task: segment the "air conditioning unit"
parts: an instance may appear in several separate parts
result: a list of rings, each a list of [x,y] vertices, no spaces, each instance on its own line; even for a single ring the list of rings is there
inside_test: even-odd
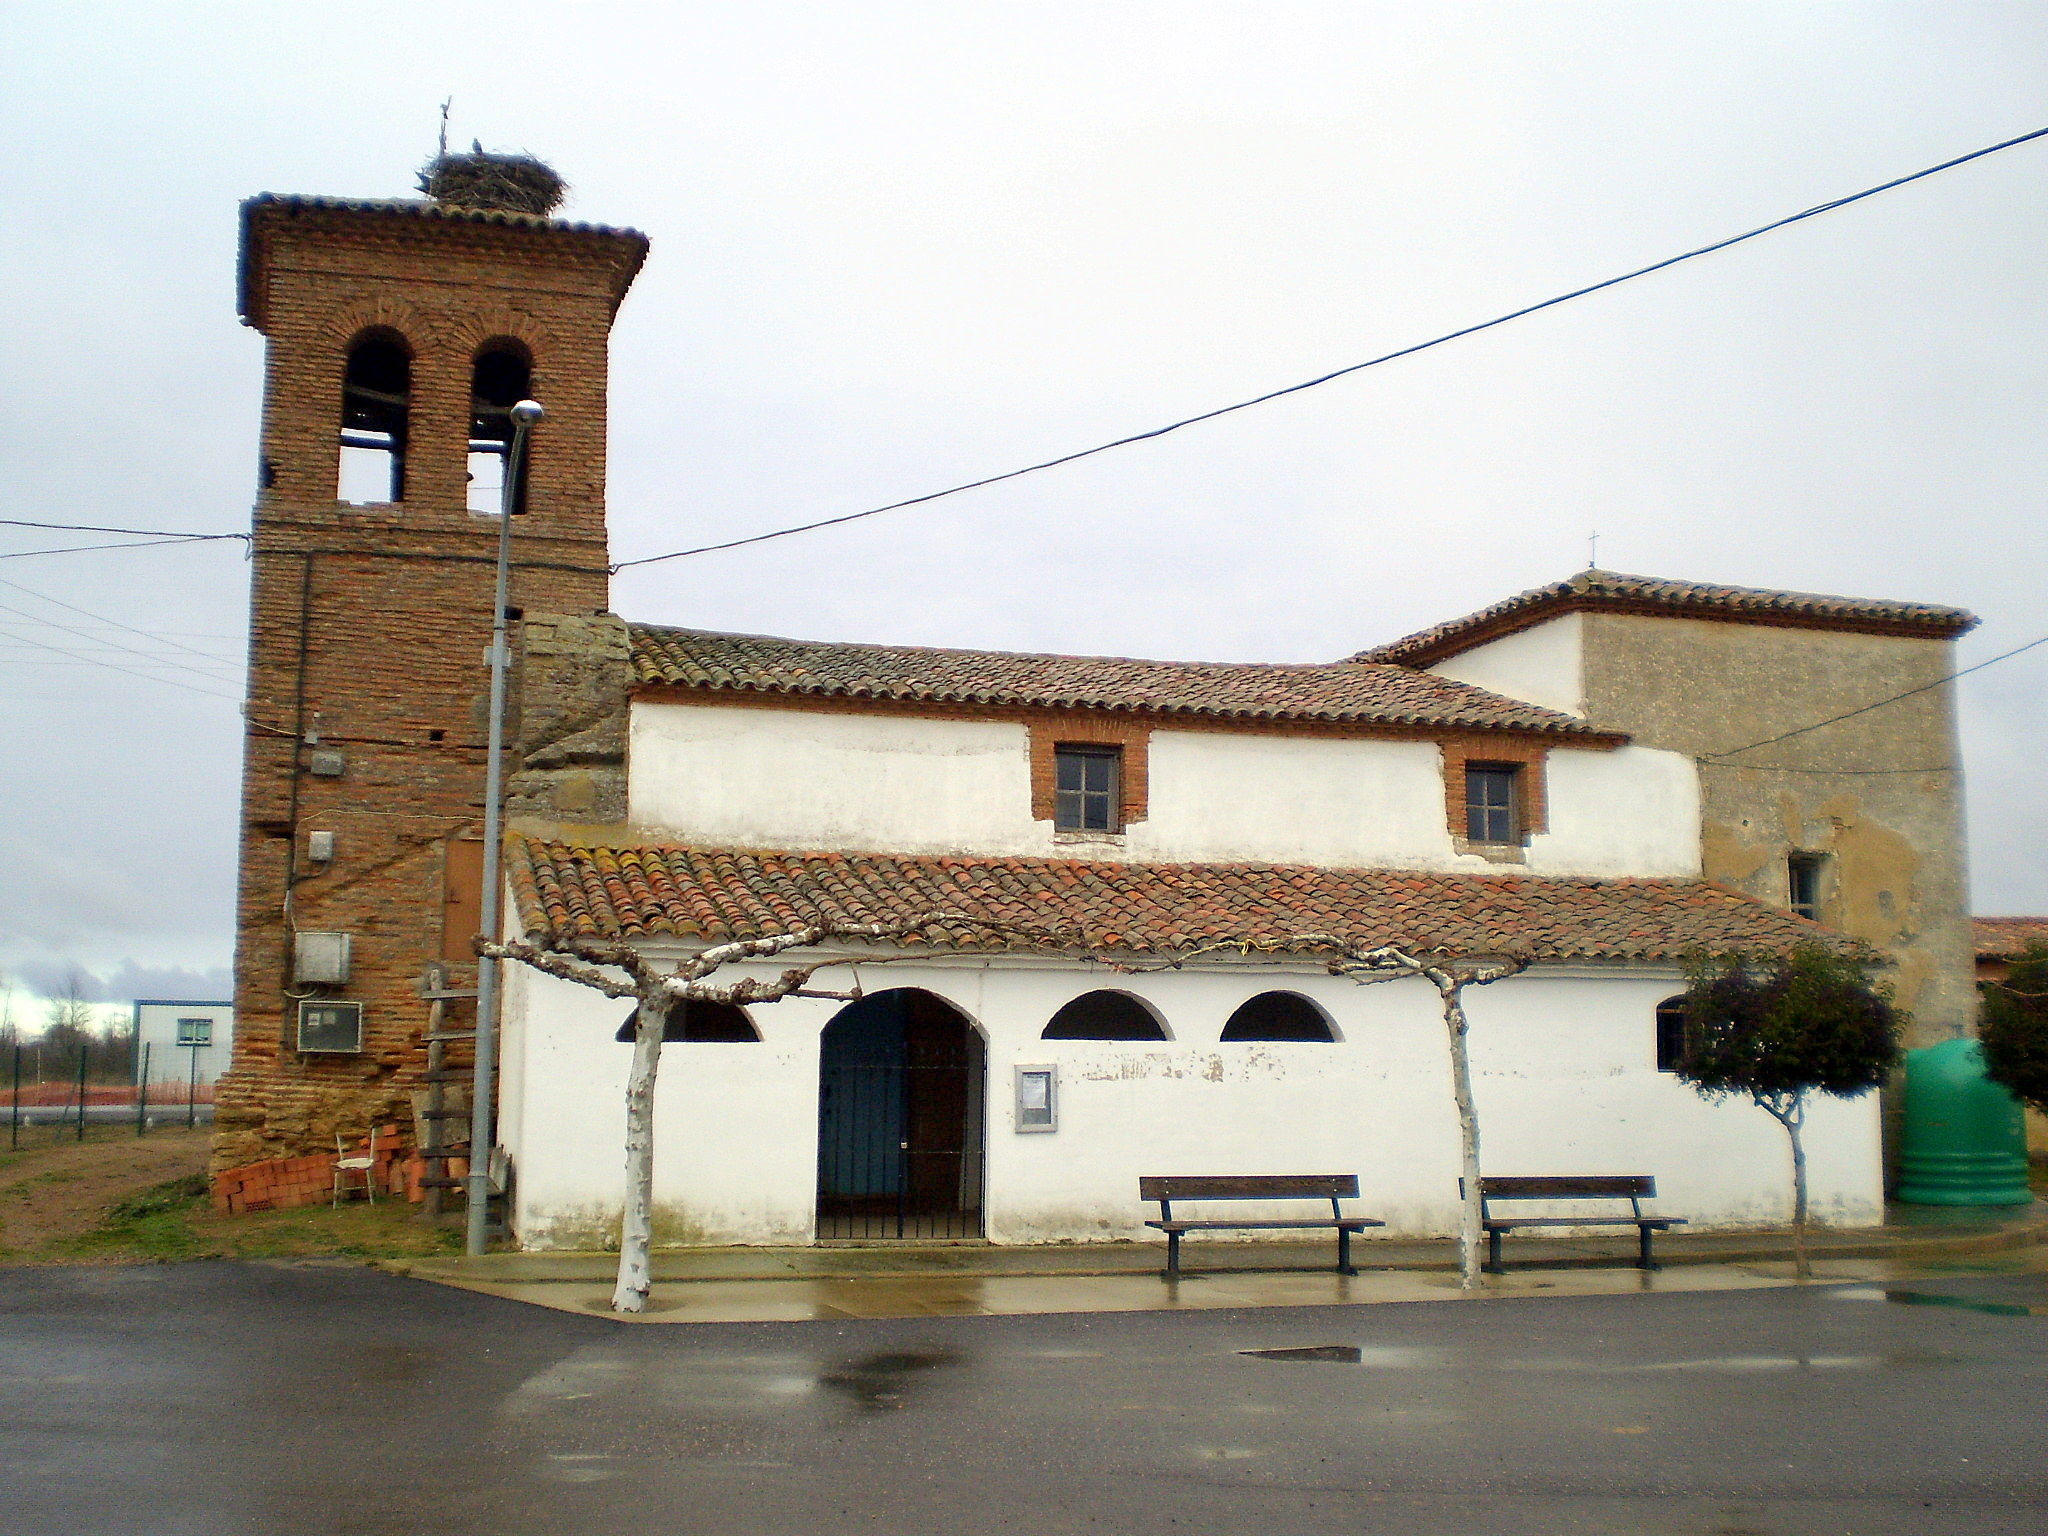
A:
[[[298,931],[295,936],[294,977],[297,983],[339,985],[350,980],[351,934],[344,932]]]
[[[355,1002],[307,1002],[299,1004],[298,1050],[303,1053],[361,1053],[363,1005]]]

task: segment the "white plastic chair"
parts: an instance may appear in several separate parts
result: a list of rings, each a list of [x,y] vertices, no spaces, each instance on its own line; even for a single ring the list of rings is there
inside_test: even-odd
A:
[[[377,1127],[373,1125],[370,1130],[367,1155],[350,1156],[346,1154],[341,1134],[337,1131],[336,1136],[337,1159],[335,1165],[332,1207],[338,1207],[339,1201],[345,1191],[345,1180],[349,1174],[360,1174],[361,1187],[369,1202],[374,1204],[374,1173]]]

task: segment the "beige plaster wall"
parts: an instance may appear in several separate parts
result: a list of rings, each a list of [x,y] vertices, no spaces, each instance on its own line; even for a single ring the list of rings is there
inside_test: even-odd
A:
[[[1703,867],[1706,877],[1782,906],[1788,900],[1786,858],[1793,849],[1829,854],[1822,892],[1822,921],[1877,946],[1892,958],[1899,1001],[1915,1015],[1908,1045],[1925,1045],[1975,1028],[1974,955],[1968,916],[1961,780],[1951,685],[1943,683],[1915,696],[1799,736],[1738,754],[1734,764],[1701,763]],[[1586,715],[1592,723],[1629,732],[1638,743],[1703,756],[1724,752],[1940,680],[1954,670],[1953,646],[1942,641],[1655,616],[1588,613],[1583,618]]]

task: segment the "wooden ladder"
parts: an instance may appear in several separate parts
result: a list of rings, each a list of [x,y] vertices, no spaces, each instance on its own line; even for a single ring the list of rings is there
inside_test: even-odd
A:
[[[450,1176],[449,1163],[469,1157],[469,1110],[449,1108],[448,1084],[473,1080],[473,1069],[449,1067],[446,1048],[453,1042],[476,1040],[476,1028],[449,1028],[449,1003],[468,1002],[473,1010],[477,990],[447,987],[445,968],[438,963],[429,965],[421,981],[420,995],[428,1004],[428,1022],[422,1037],[426,1047],[426,1069],[421,1080],[426,1085],[427,1107],[415,1117],[420,1121],[419,1152],[428,1169],[420,1184],[424,1190],[423,1215],[430,1219],[440,1217],[445,1206],[444,1191],[465,1189],[467,1180]],[[445,1127],[457,1121],[457,1134],[451,1138]]]

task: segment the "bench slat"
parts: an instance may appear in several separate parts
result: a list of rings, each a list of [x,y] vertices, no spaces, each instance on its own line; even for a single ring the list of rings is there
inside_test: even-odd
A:
[[[1143,1176],[1139,1179],[1141,1201],[1319,1198],[1357,1199],[1359,1192],[1357,1175],[1332,1175],[1170,1176]]]
[[[1654,1198],[1656,1181],[1649,1175],[1601,1175],[1597,1176],[1486,1176],[1481,1179],[1482,1194],[1490,1199]]]
[[[1346,1217],[1338,1219],[1228,1220],[1175,1219],[1169,1220],[1147,1220],[1144,1225],[1166,1231],[1210,1230],[1295,1229],[1330,1230],[1341,1228],[1357,1230],[1386,1225],[1379,1219]]]
[[[1685,1218],[1648,1216],[1638,1217],[1630,1215],[1602,1216],[1588,1214],[1569,1217],[1510,1217],[1486,1218],[1483,1222],[1484,1229],[1506,1231],[1528,1226],[1559,1226],[1572,1227],[1606,1225],[1664,1228],[1687,1223]]]

